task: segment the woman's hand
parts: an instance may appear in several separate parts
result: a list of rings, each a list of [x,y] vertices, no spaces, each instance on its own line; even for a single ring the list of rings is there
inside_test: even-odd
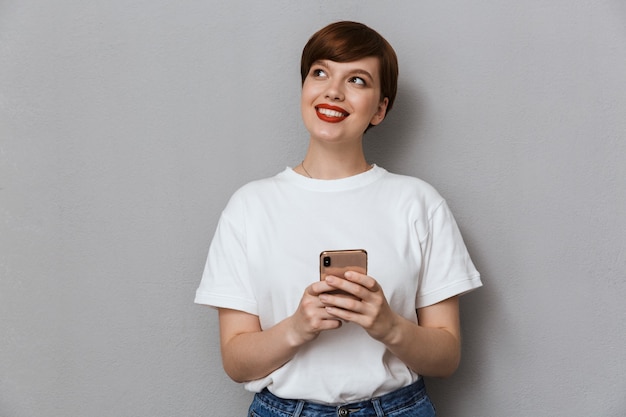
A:
[[[324,306],[327,313],[336,318],[357,324],[364,328],[371,337],[384,343],[390,335],[398,322],[399,317],[390,307],[381,287],[375,279],[369,276],[352,271],[347,271],[343,278],[334,276],[327,276],[325,282],[335,290],[341,290],[351,295],[321,293],[318,298]]]
[[[294,314],[288,319],[289,325],[288,342],[294,346],[299,346],[317,338],[322,331],[336,329],[341,327],[342,321],[330,313],[320,299],[320,295],[335,289],[326,282],[315,282],[307,287]]]

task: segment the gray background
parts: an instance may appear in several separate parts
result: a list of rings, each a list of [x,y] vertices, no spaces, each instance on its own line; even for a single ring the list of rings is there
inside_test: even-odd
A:
[[[622,1],[319,1],[226,2],[185,0],[171,1],[0,0],[0,415],[4,417],[131,416],[243,416],[251,396],[227,378],[221,368],[215,311],[192,303],[218,215],[235,189],[247,182],[298,164],[308,143],[299,112],[299,55],[311,33],[336,19],[360,20],[380,31],[396,48],[401,62],[400,95],[387,121],[367,134],[367,158],[393,171],[420,177],[432,183],[449,200],[486,287],[463,298],[464,359],[453,378],[427,381],[442,417],[563,416],[623,416],[626,411],[626,273],[626,4]]]

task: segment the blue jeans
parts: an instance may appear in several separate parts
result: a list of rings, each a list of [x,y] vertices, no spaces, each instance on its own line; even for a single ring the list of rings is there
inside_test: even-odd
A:
[[[308,402],[300,400],[290,400],[279,398],[272,394],[266,389],[260,393],[256,394],[249,410],[248,417],[435,417],[435,410],[426,392],[423,379],[419,379],[417,382],[388,394],[368,400],[336,406],[332,406]]]

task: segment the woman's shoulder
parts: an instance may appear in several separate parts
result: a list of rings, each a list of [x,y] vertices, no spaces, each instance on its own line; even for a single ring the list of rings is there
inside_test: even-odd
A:
[[[260,199],[264,200],[271,197],[275,193],[277,188],[282,181],[282,177],[284,176],[284,171],[281,172],[273,176],[252,180],[244,184],[237,189],[235,191],[231,196],[229,201],[229,205],[239,204],[257,200]]]
[[[391,192],[411,198],[417,198],[432,201],[442,201],[442,197],[435,187],[426,181],[420,178],[404,174],[393,173],[388,171],[381,177],[385,189],[389,189]]]

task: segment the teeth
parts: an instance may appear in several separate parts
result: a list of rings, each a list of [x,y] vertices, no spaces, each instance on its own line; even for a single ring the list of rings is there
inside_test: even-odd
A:
[[[318,112],[325,115],[329,117],[344,117],[345,115],[344,113],[337,111],[329,109],[323,108],[317,108]]]

